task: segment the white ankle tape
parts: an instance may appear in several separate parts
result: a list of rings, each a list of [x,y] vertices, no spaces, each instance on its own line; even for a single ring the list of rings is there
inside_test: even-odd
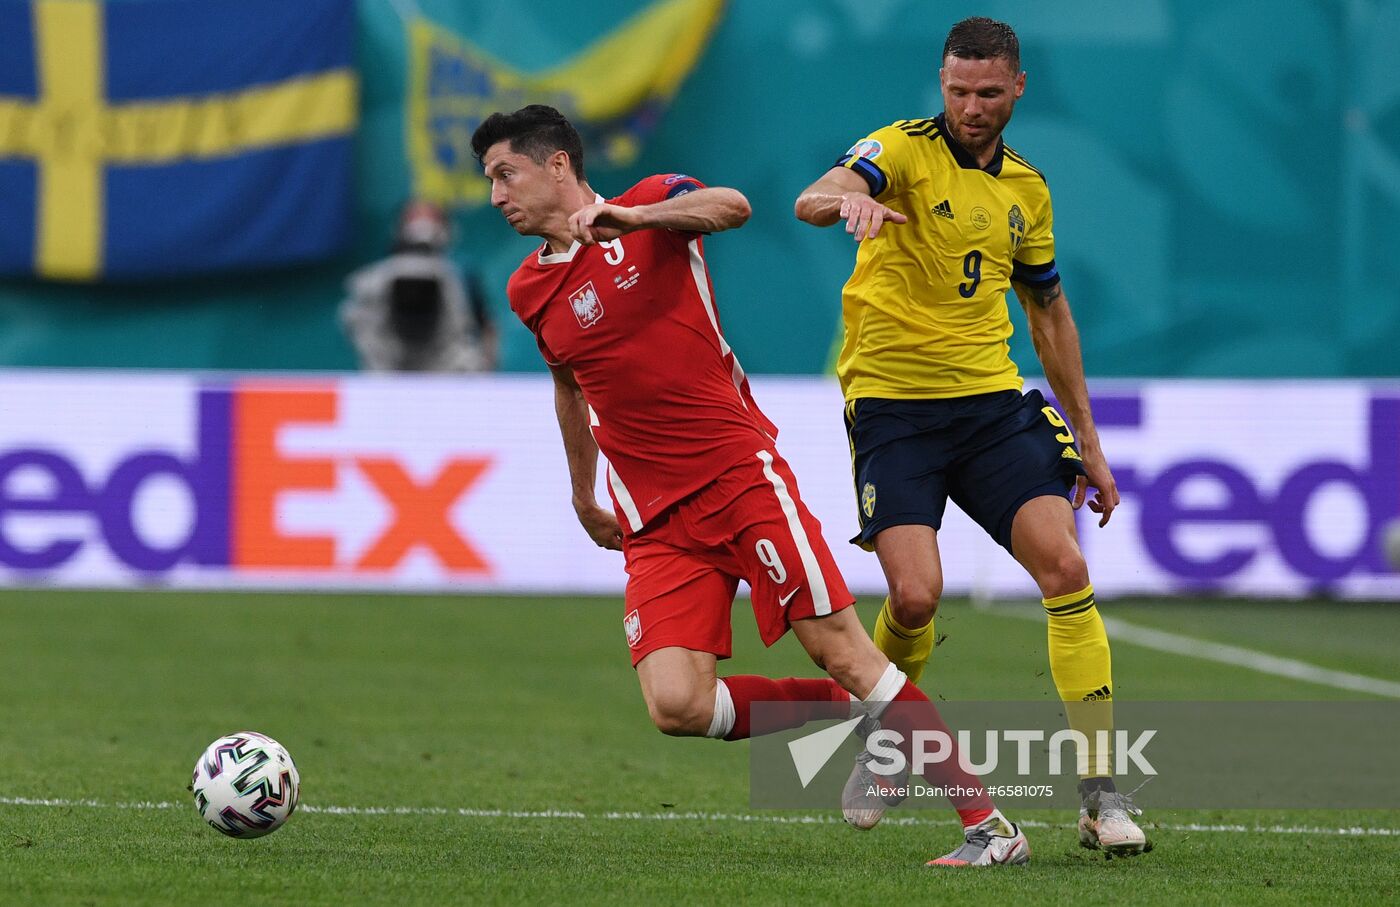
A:
[[[732,731],[736,720],[736,712],[732,696],[723,680],[719,679],[716,683],[715,702],[712,720],[706,734],[708,738],[723,739]]]
[[[875,686],[867,696],[864,701],[867,713],[876,718],[880,717],[888,703],[896,697],[902,689],[906,681],[906,677],[894,664],[890,663]]]

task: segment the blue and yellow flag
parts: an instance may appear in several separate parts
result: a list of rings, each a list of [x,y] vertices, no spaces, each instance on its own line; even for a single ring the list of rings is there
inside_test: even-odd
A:
[[[322,258],[337,251],[348,237],[352,197],[352,139],[357,117],[353,1],[347,0],[34,0],[0,3],[0,245],[0,273],[70,280],[133,279],[269,266]]]
[[[489,197],[489,186],[471,152],[470,138],[481,121],[493,111],[511,111],[530,103],[550,103],[568,116],[581,133],[590,159],[621,167],[635,159],[644,139],[699,58],[723,12],[724,0],[660,0],[569,60],[543,72],[525,73],[497,60],[463,38],[419,16],[409,24],[411,73],[407,144],[414,173],[415,194],[444,205],[482,203]]]

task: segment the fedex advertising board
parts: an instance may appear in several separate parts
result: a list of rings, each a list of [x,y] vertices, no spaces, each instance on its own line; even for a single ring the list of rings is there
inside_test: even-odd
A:
[[[161,373],[0,372],[0,582],[17,585],[351,588],[454,591],[620,592],[625,581],[620,555],[595,548],[574,520],[549,377],[208,377]],[[1156,382],[1096,385],[1094,410],[1124,501],[1108,527],[1099,530],[1086,509],[1078,526],[1096,586],[1104,595],[1193,593],[1295,596],[1324,592],[1351,598],[1400,598],[1400,578],[1380,552],[1381,527],[1400,516],[1400,386],[1344,382]],[[855,506],[839,391],[827,378],[757,378],[757,400],[780,427],[779,443],[854,590],[880,593],[884,582],[875,558],[845,543],[855,530]],[[951,506],[940,538],[949,594],[1034,595],[1035,589],[1012,559]]]

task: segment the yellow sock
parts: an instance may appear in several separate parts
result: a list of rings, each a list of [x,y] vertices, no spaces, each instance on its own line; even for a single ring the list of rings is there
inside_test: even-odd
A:
[[[1081,777],[1111,776],[1111,748],[1099,746],[1099,731],[1107,731],[1110,737],[1113,729],[1112,702],[1111,654],[1104,626],[1095,604],[1093,588],[1090,584],[1077,592],[1042,600],[1048,619],[1048,651],[1052,675],[1060,696],[1066,706],[1066,717],[1071,728],[1085,734],[1089,742],[1087,771],[1081,771]]]
[[[876,622],[873,638],[876,645],[912,683],[917,684],[934,646],[935,638],[933,618],[921,629],[909,629],[898,623],[892,614],[890,600],[887,596]]]

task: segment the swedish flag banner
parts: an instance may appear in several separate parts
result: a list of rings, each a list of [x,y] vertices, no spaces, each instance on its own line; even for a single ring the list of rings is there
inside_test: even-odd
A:
[[[357,81],[352,68],[355,26],[353,0],[135,0],[109,4],[93,0],[2,0],[0,9],[0,273],[72,280],[131,279],[276,265],[319,258],[335,252],[348,237],[351,202],[351,145],[357,117]]]
[[[408,114],[408,146],[417,194],[447,206],[485,202],[490,189],[472,155],[469,139],[483,118],[493,112],[513,110],[530,103],[548,103],[562,110],[579,128],[589,153],[609,164],[624,165],[636,158],[640,145],[699,58],[723,11],[724,0],[660,0],[568,61],[541,73],[524,73],[498,61],[468,41],[420,16],[409,23],[411,74]]]

